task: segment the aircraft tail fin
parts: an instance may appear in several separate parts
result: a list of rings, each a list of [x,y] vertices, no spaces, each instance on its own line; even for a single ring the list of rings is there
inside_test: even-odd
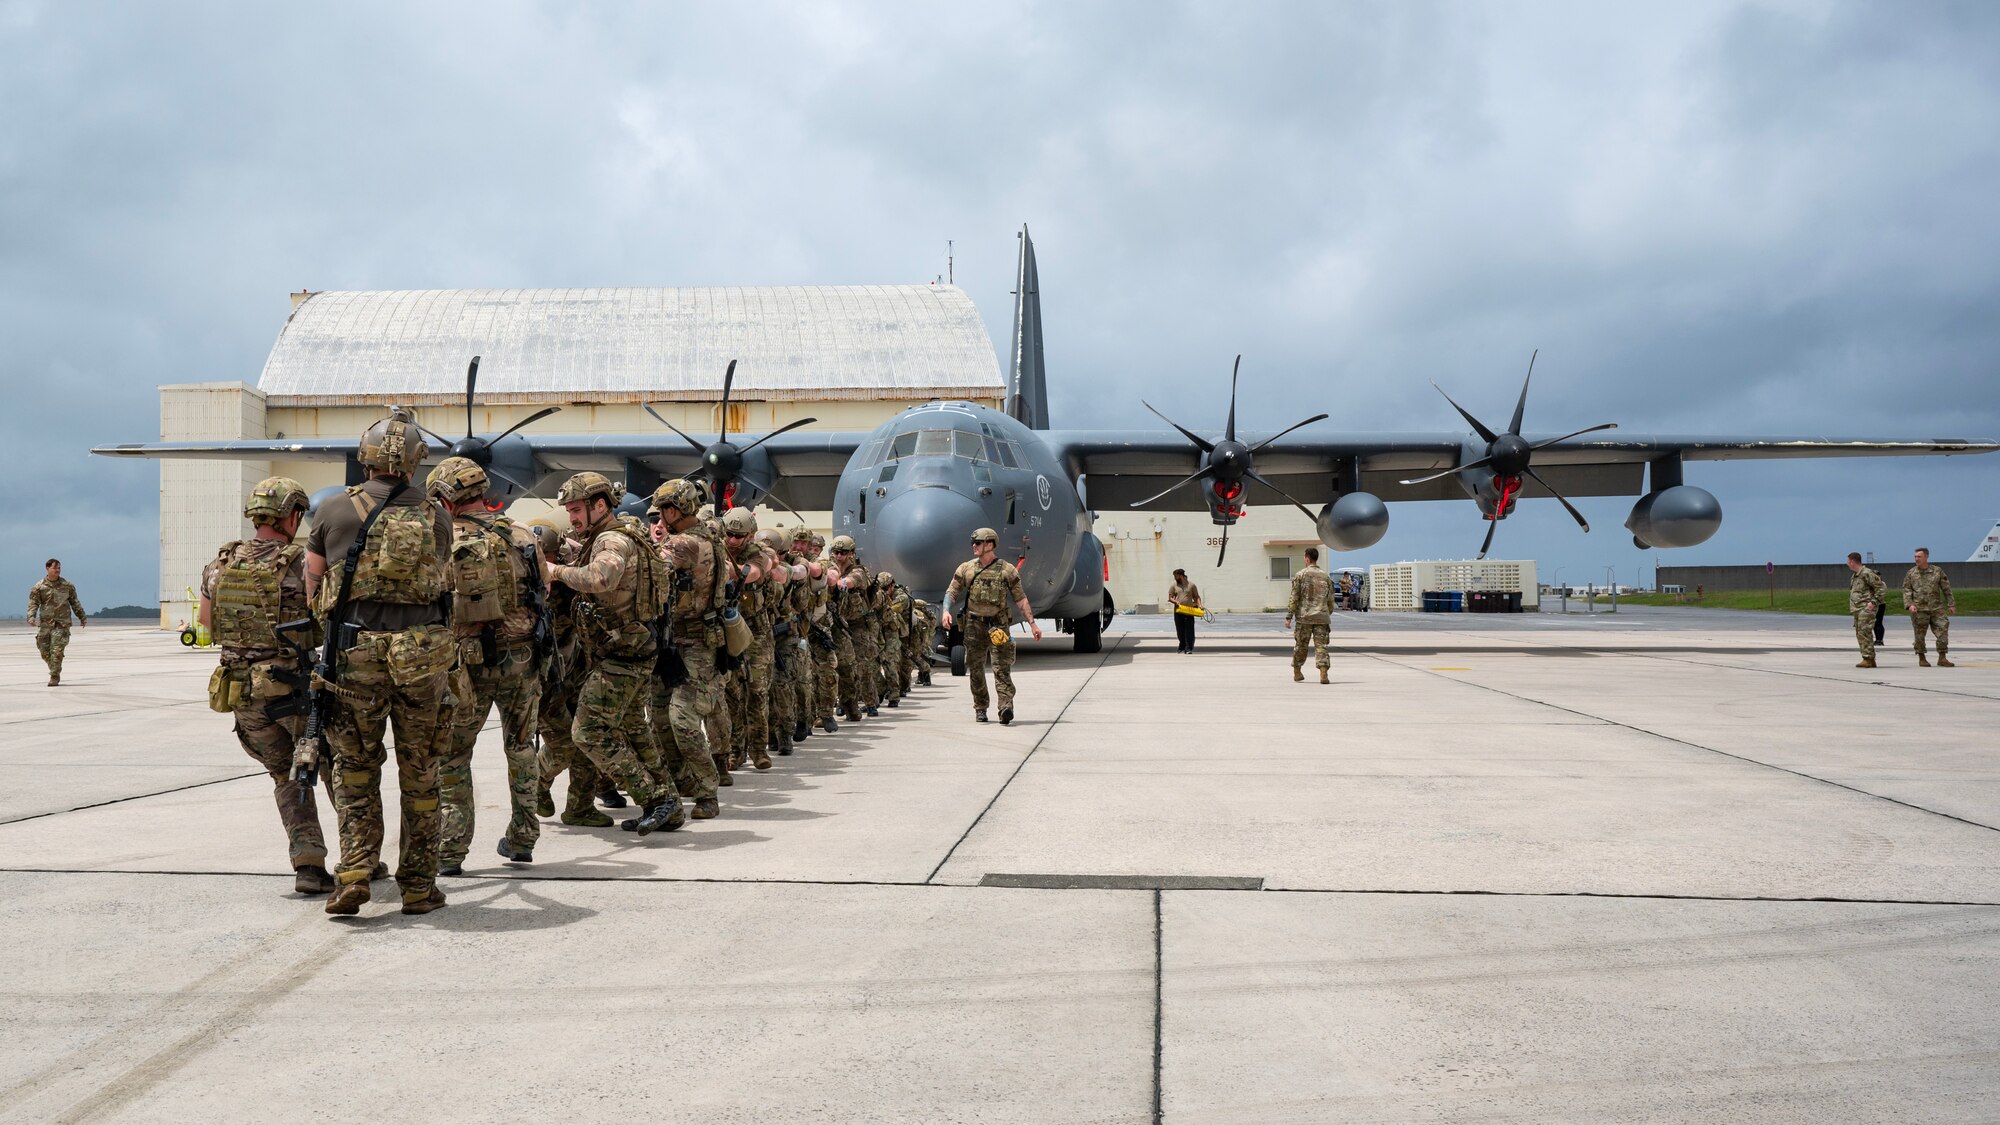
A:
[[[1032,242],[1025,223],[1019,235],[1021,242],[1015,293],[1016,298],[1009,376],[1005,412],[1031,429],[1046,430],[1050,425],[1046,380],[1038,274]]]

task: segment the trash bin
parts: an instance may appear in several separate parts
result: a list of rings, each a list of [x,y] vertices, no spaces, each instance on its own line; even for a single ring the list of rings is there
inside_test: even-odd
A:
[[[1506,607],[1505,612],[1514,613],[1523,613],[1523,593],[1519,591],[1509,591],[1506,595]]]
[[[1464,612],[1464,593],[1457,591],[1444,592],[1445,603],[1444,611],[1453,613]]]

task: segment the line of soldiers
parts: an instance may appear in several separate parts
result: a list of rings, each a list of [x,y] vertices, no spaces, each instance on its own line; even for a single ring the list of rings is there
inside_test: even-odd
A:
[[[1906,572],[1902,585],[1904,606],[1911,619],[1914,634],[1913,647],[1919,667],[1932,667],[1927,652],[1927,632],[1935,642],[1938,667],[1956,667],[1948,657],[1950,616],[1957,610],[1949,579],[1941,569],[1931,565],[1929,549],[1920,547],[1913,552],[1913,566]],[[1881,641],[1882,615],[1886,611],[1887,585],[1875,570],[1864,565],[1860,552],[1850,552],[1846,558],[1850,576],[1850,610],[1861,658],[1856,668],[1876,668],[1876,646]]]
[[[296,542],[309,499],[298,481],[273,477],[257,484],[244,507],[254,536],[224,545],[202,574],[200,620],[214,631],[222,660],[210,684],[210,707],[233,715],[239,744],[270,773],[299,893],[328,893],[327,914],[352,915],[371,899],[370,882],[385,878],[381,777],[393,725],[402,829],[397,877],[404,914],[424,914],[446,904],[436,878],[461,874],[475,832],[470,757],[491,710],[500,713],[512,813],[496,849],[509,862],[531,863],[542,817],[555,815],[552,782],[569,774],[564,824],[604,828],[614,823],[596,804],[640,806],[620,827],[641,836],[719,815],[718,792],[744,764],[763,770],[812,734],[875,715],[930,678],[927,646],[937,616],[886,573],[869,573],[846,535],[834,538],[824,559],[819,535],[759,532],[753,512],[734,508],[715,518],[697,484],[673,479],[653,493],[646,523],[618,513],[624,489],[594,471],[574,474],[557,494],[570,526],[516,525],[488,502],[485,470],[465,457],[447,457],[417,489],[410,478],[428,452],[415,421],[399,410],[363,434],[356,455],[371,477],[320,508],[306,542]],[[341,857],[331,873],[317,813],[315,772],[338,813]],[[319,738],[332,750],[330,767],[318,771]]]

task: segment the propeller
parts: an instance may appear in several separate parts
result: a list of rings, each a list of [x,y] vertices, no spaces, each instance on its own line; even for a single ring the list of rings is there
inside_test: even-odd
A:
[[[774,437],[817,421],[811,417],[798,419],[741,447],[728,439],[729,404],[737,361],[732,359],[727,366],[723,382],[720,417],[721,430],[716,441],[705,444],[692,437],[673,424],[650,404],[642,405],[646,412],[685,441],[700,459],[701,465],[684,475],[684,479],[707,479],[719,513],[731,506],[738,481],[746,483],[803,521],[804,517],[772,490],[771,483],[744,472],[744,455]]]
[[[493,437],[482,437],[474,433],[474,415],[476,382],[481,356],[473,356],[468,365],[465,396],[466,436],[453,442],[422,426],[418,427],[427,437],[446,448],[447,455],[464,457],[478,464],[490,475],[504,480],[524,495],[532,491],[530,486],[493,466],[493,447],[506,437],[539,420],[560,411],[561,407],[547,407],[526,417]]]
[[[1485,468],[1492,469],[1494,485],[1500,495],[1492,514],[1484,516],[1491,523],[1477,557],[1483,559],[1490,548],[1499,520],[1504,519],[1508,507],[1523,485],[1523,476],[1536,482],[1558,501],[1584,531],[1589,532],[1588,522],[1575,506],[1552,487],[1532,469],[1531,460],[1534,452],[1583,434],[1616,428],[1617,423],[1603,423],[1531,445],[1519,435],[1538,349],[1531,356],[1526,378],[1507,430],[1498,434],[1486,426],[1433,382],[1434,386],[1487,444],[1485,455],[1471,462],[1422,477],[1403,480],[1404,485],[1423,484],[1450,475]]]
[[[1216,566],[1221,566],[1226,555],[1229,527],[1243,510],[1240,503],[1246,480],[1258,483],[1288,501],[1310,520],[1317,518],[1304,505],[1255,471],[1255,455],[1282,437],[1300,428],[1328,417],[1325,412],[1296,423],[1252,446],[1238,440],[1236,432],[1236,397],[1241,358],[1239,353],[1232,368],[1229,410],[1222,440],[1211,442],[1173,420],[1144,400],[1141,404],[1187,438],[1202,454],[1202,465],[1200,469],[1151,497],[1131,504],[1134,509],[1153,503],[1187,484],[1205,481],[1229,518],[1219,521],[1224,529]]]

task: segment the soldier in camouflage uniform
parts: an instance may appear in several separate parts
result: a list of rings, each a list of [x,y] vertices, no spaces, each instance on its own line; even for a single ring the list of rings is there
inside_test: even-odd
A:
[[[569,515],[572,531],[581,537],[581,566],[544,565],[549,582],[569,585],[577,594],[578,627],[587,668],[579,688],[571,737],[576,747],[643,808],[642,815],[628,823],[638,835],[679,828],[688,818],[670,781],[663,787],[631,742],[635,731],[650,745],[643,718],[658,646],[651,626],[667,596],[668,574],[644,535],[618,519],[615,509],[623,490],[596,472],[581,472],[567,480],[556,497]]]
[[[254,537],[225,544],[201,574],[198,622],[211,628],[221,652],[220,676],[235,683],[234,732],[241,748],[270,774],[298,894],[315,895],[331,892],[335,882],[325,866],[327,851],[314,792],[290,778],[296,740],[304,715],[292,706],[302,699],[305,673],[297,654],[276,631],[279,625],[307,618],[304,547],[293,542],[309,501],[302,485],[288,478],[272,477],[258,483],[251,491],[243,513],[254,524]],[[333,774],[330,769],[319,774],[331,802]],[[302,635],[296,642],[311,649],[316,638]],[[272,716],[271,708],[294,713]]]
[[[724,706],[725,690],[716,652],[724,645],[718,613],[726,574],[723,545],[696,516],[702,504],[696,486],[684,480],[670,480],[659,487],[651,497],[649,519],[657,518],[654,527],[658,549],[674,574],[666,643],[675,646],[687,679],[670,690],[658,676],[653,679],[651,715],[654,737],[681,793],[693,801],[693,819],[709,819],[719,815],[718,787],[721,782],[714,748],[707,737],[707,721]]]
[[[1855,635],[1861,658],[1855,667],[1864,668],[1876,668],[1876,645],[1875,628],[1881,609],[1886,601],[1886,584],[1875,571],[1863,565],[1860,553],[1852,552],[1847,555],[1847,566],[1851,573],[1850,592],[1850,611],[1852,615]]]
[[[555,637],[555,651],[543,668],[537,720],[539,740],[537,814],[544,817],[555,815],[551,786],[566,771],[569,775],[565,808],[560,819],[564,825],[595,828],[612,827],[613,819],[596,808],[595,796],[607,782],[588,757],[578,752],[571,738],[576,698],[586,670],[574,613],[575,591],[559,584],[549,587],[549,602]],[[565,540],[551,524],[535,524],[535,533],[544,559],[571,566],[576,560],[575,545]]]
[[[736,570],[740,586],[739,607],[754,634],[751,648],[744,655],[736,687],[732,695],[732,716],[737,742],[731,765],[747,760],[758,770],[771,769],[771,697],[775,658],[774,628],[777,602],[783,595],[783,576],[778,571],[778,560],[755,540],[757,529],[754,513],[745,508],[730,508],[721,521],[728,558]]]
[[[926,600],[914,599],[913,604],[913,615],[915,619],[912,634],[906,647],[906,661],[910,672],[919,686],[931,686],[930,659],[929,655],[938,623],[937,611]]]
[[[824,587],[823,574],[812,547],[813,536],[809,529],[799,528],[794,533],[782,558],[793,568],[795,579],[791,585],[796,626],[795,680],[793,686],[794,743],[809,738],[813,724],[819,719],[819,671],[826,654],[814,639],[814,631],[819,628]]]
[[[1327,684],[1330,661],[1329,651],[1330,617],[1333,606],[1333,584],[1330,574],[1320,566],[1318,547],[1307,547],[1304,553],[1308,565],[1292,577],[1285,626],[1295,631],[1292,667],[1295,683],[1305,680],[1302,669],[1309,644],[1313,647],[1320,683]]]
[[[506,860],[529,864],[541,829],[536,809],[540,777],[535,744],[541,684],[534,642],[539,616],[535,608],[547,599],[542,557],[534,535],[488,510],[485,499],[489,481],[482,467],[464,457],[449,457],[429,475],[426,490],[453,515],[454,597],[452,623],[466,680],[453,721],[450,748],[440,764],[441,819],[440,875],[458,876],[471,846],[475,819],[471,768],[474,746],[487,717],[497,704],[500,713],[512,815],[496,851]]]
[[[970,540],[976,556],[957,567],[948,589],[942,624],[949,631],[956,620],[949,606],[962,604],[965,657],[977,722],[987,722],[989,699],[985,668],[991,661],[1001,724],[1011,724],[1014,714],[1015,688],[1011,673],[1017,651],[1011,632],[1011,614],[1017,609],[1038,641],[1042,636],[1014,565],[997,558],[997,533],[991,528],[978,528]]]
[[[840,670],[840,692],[842,708],[850,721],[859,722],[863,714],[876,714],[879,689],[879,660],[874,644],[871,601],[874,577],[856,557],[856,544],[851,537],[843,535],[834,538],[831,544],[832,578],[837,590],[834,599],[841,630],[837,635]]]
[[[823,557],[827,544],[826,538],[815,533],[810,538],[810,557],[819,567],[812,586],[814,603],[812,621],[815,664],[814,713],[822,730],[830,734],[839,730],[835,715],[841,704],[841,678],[842,672],[840,642],[841,626],[835,607],[835,587],[832,561]]]
[[[910,632],[910,613],[911,603],[908,593],[899,586],[891,572],[884,570],[877,575],[879,618],[882,640],[883,695],[885,704],[892,708],[899,707],[900,699],[910,690],[904,655],[904,647]]]
[[[437,757],[446,744],[452,700],[447,687],[458,649],[446,622],[450,579],[450,528],[446,513],[410,485],[409,477],[428,452],[414,420],[400,409],[362,434],[356,458],[372,478],[322,505],[309,536],[306,560],[307,591],[325,628],[354,630],[335,667],[337,707],[326,731],[337,773],[334,792],[342,845],[336,888],[325,906],[328,914],[351,915],[370,899],[368,883],[379,859],[385,830],[380,772],[389,752],[383,737],[392,724],[400,800],[401,842],[397,874],[405,914],[424,914],[446,904],[435,882],[440,831]],[[350,583],[347,603],[333,616],[344,578]],[[365,545],[351,561],[357,539]]]
[[[773,528],[759,531],[758,542],[774,562],[775,569],[784,576],[783,588],[772,597],[775,616],[773,628],[774,652],[773,678],[770,702],[772,752],[779,756],[791,756],[798,733],[800,669],[802,656],[799,650],[803,637],[802,605],[806,598],[804,569],[787,557],[789,541]]]
[[[1934,635],[1938,656],[1937,667],[1955,667],[1948,657],[1949,641],[1949,618],[1955,611],[1955,601],[1949,580],[1941,569],[1931,566],[1928,548],[1918,548],[1914,555],[1914,566],[1906,572],[1902,585],[1905,608],[1909,612],[1914,632],[1914,648],[1920,667],[1931,667],[1926,651],[1926,629]]]
[[[45,578],[30,589],[27,610],[28,624],[36,628],[37,649],[49,670],[48,687],[58,686],[69,633],[70,613],[74,611],[79,629],[87,626],[87,616],[73,585],[61,577],[60,560],[51,558],[45,562]]]

